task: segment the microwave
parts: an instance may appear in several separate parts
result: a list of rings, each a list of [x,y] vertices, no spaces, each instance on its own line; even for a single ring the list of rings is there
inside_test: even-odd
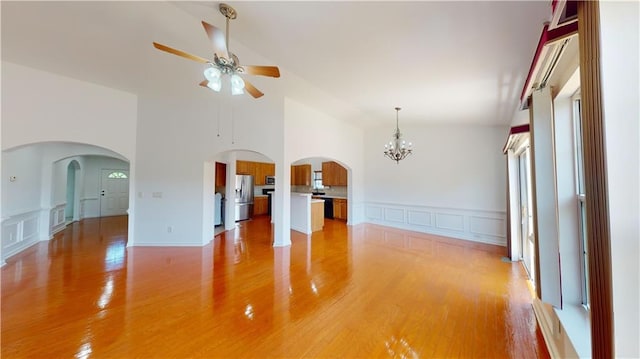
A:
[[[265,176],[265,184],[268,185],[275,185],[275,176]]]

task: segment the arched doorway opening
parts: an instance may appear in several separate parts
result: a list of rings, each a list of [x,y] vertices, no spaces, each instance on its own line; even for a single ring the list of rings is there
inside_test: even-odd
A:
[[[77,201],[79,193],[79,185],[80,181],[76,178],[79,177],[80,165],[76,160],[72,160],[67,167],[67,174],[66,197],[65,217],[65,221],[67,224],[71,222],[79,220],[78,212],[78,208]]]
[[[291,193],[310,193],[315,197],[324,199],[324,215],[326,219],[335,219],[349,222],[352,217],[348,214],[352,211],[348,205],[350,196],[353,188],[349,184],[351,180],[351,168],[343,162],[331,158],[318,156],[303,158],[292,162],[291,175]]]
[[[269,157],[259,152],[248,150],[232,150],[219,153],[205,163],[203,210],[204,215],[203,236],[204,243],[208,243],[218,234],[235,228],[243,222],[258,216],[272,216],[271,209],[273,205],[272,193],[275,189],[275,162]]]
[[[13,147],[2,151],[3,171],[12,175],[2,177],[3,194],[2,199],[2,212],[5,217],[2,223],[3,234],[1,244],[2,260],[20,252],[39,241],[48,241],[71,221],[100,216],[99,203],[99,170],[104,169],[112,170],[123,169],[128,171],[130,166],[128,159],[118,153],[105,148],[87,144],[64,142],[40,142]],[[131,242],[132,221],[128,221],[127,227],[124,231],[128,234],[127,239]],[[126,208],[124,215],[132,216],[133,212]]]

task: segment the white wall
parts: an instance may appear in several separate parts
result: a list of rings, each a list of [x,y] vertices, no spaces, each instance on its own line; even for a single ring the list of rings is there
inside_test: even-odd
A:
[[[2,61],[2,124],[3,150],[26,144],[51,141],[64,141],[90,144],[110,149],[130,158],[134,158],[135,148],[137,107],[135,95],[4,61]],[[37,84],[37,86],[25,86],[25,84]]]
[[[365,196],[367,201],[365,216],[369,222],[424,232],[451,236],[457,238],[506,245],[506,160],[501,150],[507,135],[507,126],[440,125],[424,126],[400,125],[405,140],[413,142],[414,153],[398,164],[383,156],[384,146],[390,139],[394,128],[390,126],[368,129],[365,133]]]
[[[640,255],[640,178],[639,174],[640,162],[640,117],[639,104],[640,94],[638,86],[640,82],[639,63],[640,30],[638,20],[640,16],[640,4],[636,2],[618,2],[600,1],[601,46],[601,68],[603,111],[605,132],[608,197],[612,263],[615,346],[615,357],[640,358],[640,263],[638,259]]]
[[[27,146],[8,151],[2,152],[2,171],[5,175],[2,179],[2,208],[4,217],[8,217],[33,210],[40,209],[40,196],[41,182],[42,160],[42,148],[31,146]],[[12,182],[8,178],[15,175],[16,180]]]

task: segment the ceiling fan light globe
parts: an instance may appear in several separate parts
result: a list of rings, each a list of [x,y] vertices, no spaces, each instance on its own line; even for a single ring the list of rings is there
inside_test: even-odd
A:
[[[231,77],[231,89],[232,95],[239,95],[244,93],[243,89],[244,89],[245,85],[244,81],[239,75],[235,74],[234,73]]]
[[[221,72],[218,68],[212,66],[207,68],[204,71],[204,75],[207,80],[211,83],[216,81],[220,82]]]
[[[221,78],[218,77],[217,79],[210,80],[207,85],[207,87],[214,91],[218,92],[221,90],[222,84]]]

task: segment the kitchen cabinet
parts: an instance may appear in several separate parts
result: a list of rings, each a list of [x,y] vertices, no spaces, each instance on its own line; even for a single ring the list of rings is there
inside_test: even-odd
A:
[[[311,184],[311,174],[312,172],[310,164],[305,164],[301,165],[295,165],[291,166],[291,185],[295,185],[310,186]]]
[[[215,162],[215,187],[217,188],[226,186],[226,164],[224,163]]]
[[[264,215],[268,214],[268,197],[266,196],[254,196],[254,215]]]
[[[336,219],[343,220],[347,220],[347,201],[346,199],[334,198],[333,201],[333,218]]]
[[[255,167],[254,162],[249,161],[237,160],[236,163],[236,174],[241,175],[251,175],[255,177],[256,173],[255,172]]]
[[[275,176],[275,164],[273,163],[256,162],[250,161],[236,160],[236,174],[251,175],[254,177],[254,185],[265,185],[265,176]]]
[[[339,164],[335,162],[331,161],[332,162],[322,162],[322,180],[324,186],[347,186],[347,170]]]
[[[312,232],[319,231],[323,229],[324,223],[324,201],[311,201],[311,220]]]
[[[265,180],[266,176],[275,176],[275,164],[273,163],[255,162],[255,185],[267,185]]]

